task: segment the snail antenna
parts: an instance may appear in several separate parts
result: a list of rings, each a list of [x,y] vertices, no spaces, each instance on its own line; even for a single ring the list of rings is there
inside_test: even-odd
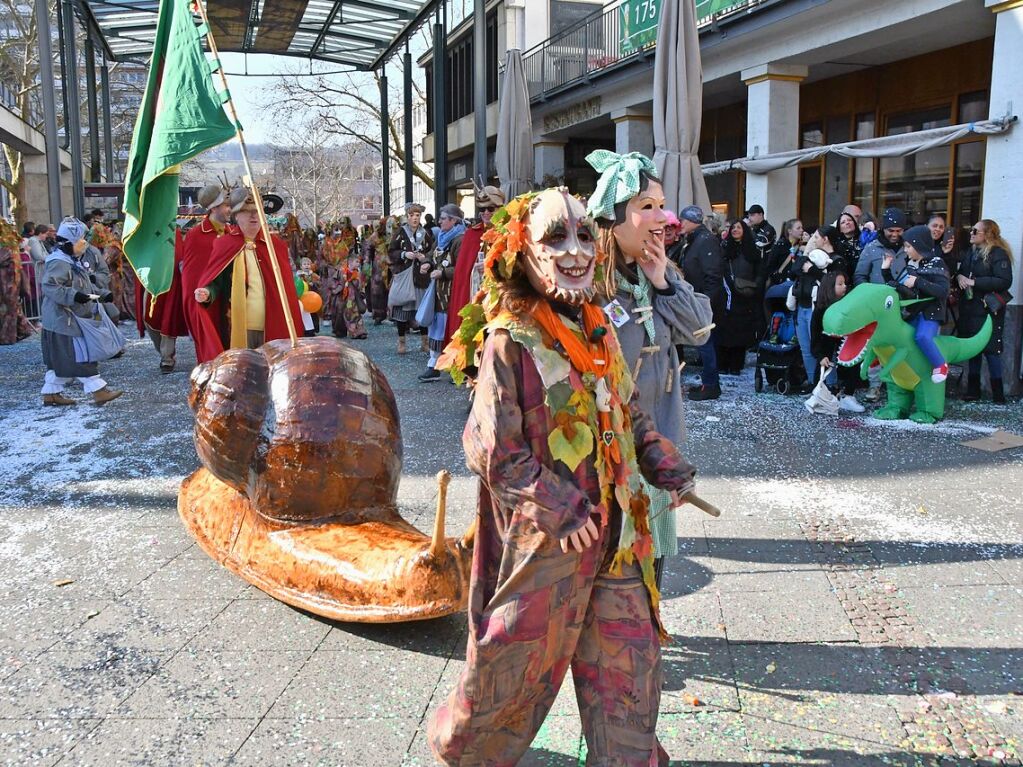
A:
[[[452,475],[446,470],[442,470],[437,474],[438,492],[437,510],[430,550],[430,556],[435,559],[439,558],[444,552],[446,548],[445,541],[445,524],[447,491]]]

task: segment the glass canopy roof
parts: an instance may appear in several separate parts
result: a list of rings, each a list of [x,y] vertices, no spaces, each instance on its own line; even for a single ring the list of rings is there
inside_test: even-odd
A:
[[[322,60],[365,70],[376,69],[429,15],[438,0],[237,0],[207,0],[206,10],[219,51],[269,54]],[[110,53],[116,59],[147,57],[151,53],[157,22],[159,0],[81,0],[81,8],[89,21],[94,21]]]

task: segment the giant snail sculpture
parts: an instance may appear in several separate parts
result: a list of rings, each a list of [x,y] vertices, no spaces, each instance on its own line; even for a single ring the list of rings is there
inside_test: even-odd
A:
[[[195,414],[194,442],[203,466],[182,483],[178,513],[201,547],[216,561],[270,595],[290,605],[335,620],[376,623],[420,620],[452,614],[466,608],[473,529],[460,538],[444,537],[447,472],[439,473],[437,517],[429,537],[401,518],[396,501],[402,463],[402,443],[396,402],[387,380],[365,354],[331,338],[301,339],[295,347],[287,340],[269,342],[258,349],[232,349],[193,370],[189,402]]]

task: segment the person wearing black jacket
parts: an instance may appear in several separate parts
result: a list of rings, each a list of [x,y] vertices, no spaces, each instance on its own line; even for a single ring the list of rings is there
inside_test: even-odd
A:
[[[895,288],[902,299],[934,299],[908,307],[911,317],[909,321],[915,328],[914,340],[933,367],[931,379],[935,384],[947,380],[948,365],[934,339],[939,334],[940,328],[946,317],[950,280],[944,260],[934,252],[932,236],[927,226],[919,225],[906,230],[903,236],[903,249],[907,258],[907,268],[899,275],[892,275],[893,256],[889,254],[884,257],[882,263],[882,275],[885,283]]]
[[[1006,304],[1011,298],[1009,291],[1012,281],[1012,266],[1009,246],[1002,237],[998,224],[992,220],[982,219],[970,231],[971,249],[964,255],[959,265],[956,280],[960,290],[957,336],[968,337],[978,333],[989,313],[992,319],[993,329],[991,339],[981,354],[987,362],[994,403],[1004,403],[1001,356]],[[977,355],[969,361],[966,401],[978,401],[981,393],[981,355]]]
[[[710,300],[715,325],[723,320],[726,305],[723,279],[724,271],[724,260],[721,250],[721,240],[709,231],[703,223],[704,214],[701,208],[692,204],[680,212],[681,230],[686,239],[682,260],[682,268],[685,280],[691,284],[696,292],[706,295]],[[708,340],[699,349],[703,370],[700,389],[689,392],[689,398],[696,401],[719,398],[721,393],[715,346],[716,340],[715,331],[711,331]]]
[[[802,251],[806,241],[802,222],[798,219],[792,219],[784,222],[781,235],[769,252],[766,259],[761,264],[762,268],[759,278],[762,286],[772,286],[786,281],[792,264]]]
[[[843,298],[851,281],[843,271],[833,271],[824,275],[820,283],[817,300],[814,307],[810,326],[811,350],[814,356],[828,372],[825,380],[827,385],[839,396],[839,410],[861,413],[866,409],[855,399],[855,391],[859,382],[859,368],[837,365],[837,354],[842,342],[840,338],[826,334],[823,330],[823,315],[829,307]]]
[[[763,291],[759,288],[757,277],[760,267],[761,254],[750,227],[743,220],[732,220],[727,223],[727,237],[723,245],[725,272],[726,309],[716,330],[717,356],[720,368],[725,374],[738,375],[743,369],[747,350],[756,340],[763,316]]]
[[[749,207],[746,220],[752,233],[754,241],[762,259],[766,257],[777,238],[776,230],[765,218],[764,208],[757,203]]]

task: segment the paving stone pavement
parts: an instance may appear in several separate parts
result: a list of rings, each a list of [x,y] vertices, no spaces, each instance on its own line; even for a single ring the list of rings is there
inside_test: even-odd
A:
[[[687,456],[700,467],[699,492],[725,510],[718,521],[690,509],[679,516],[680,555],[667,565],[664,619],[675,640],[664,650],[665,676],[659,733],[675,764],[715,767],[792,763],[834,765],[1018,764],[1023,744],[1023,506],[1020,489],[1023,449],[988,455],[959,444],[999,427],[1023,431],[1019,402],[1004,408],[951,402],[946,420],[934,427],[807,415],[798,398],[754,394],[749,371],[742,377],[724,377],[723,399],[689,406]],[[37,394],[43,373],[36,340],[0,349],[0,576],[9,585],[0,596],[0,763],[11,765],[345,765],[403,767],[433,764],[423,733],[428,715],[452,686],[462,665],[466,629],[461,616],[407,625],[353,625],[327,621],[280,604],[221,568],[200,550],[179,524],[174,501],[180,480],[197,467],[185,394],[194,357],[189,340],[179,341],[179,372],[161,377],[149,342],[132,341],[124,357],[102,365],[104,376],[127,394],[107,407],[42,408]],[[449,533],[462,530],[472,518],[476,484],[464,468],[460,440],[468,398],[448,383],[418,384],[426,354],[395,355],[395,330],[383,324],[358,345],[387,373],[399,403],[406,451],[400,501],[404,516],[427,531],[432,523],[436,471],[450,468]],[[560,767],[585,764],[585,756],[572,689],[567,683],[522,765]]]

